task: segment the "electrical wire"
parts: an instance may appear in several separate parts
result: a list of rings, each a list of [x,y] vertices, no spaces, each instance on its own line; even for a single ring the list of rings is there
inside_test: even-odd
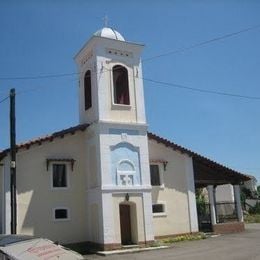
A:
[[[238,98],[240,98],[252,100],[260,100],[260,97],[254,96],[250,96],[239,94],[224,92],[212,90],[208,90],[204,89],[191,87],[183,85],[172,83],[155,80],[147,78],[142,78],[143,80],[158,84],[166,86],[173,87],[177,88],[182,89],[204,93],[219,95],[224,96],[228,96]]]
[[[16,95],[25,94],[29,92],[39,91],[40,90],[47,87],[43,86],[37,86],[39,87],[28,88],[30,89],[21,90],[16,92]],[[55,87],[62,87],[64,86],[57,85]],[[54,86],[46,86],[48,87],[52,87]]]
[[[191,91],[217,95],[226,96],[237,98],[252,100],[260,100],[260,97],[255,96],[251,96],[233,93],[223,92],[222,91],[210,90],[199,88],[191,87],[184,85],[173,83],[166,82],[142,77],[132,76],[133,78],[137,78],[141,79],[145,81],[151,82],[153,83],[163,85],[161,86],[180,88],[178,89],[183,89]],[[103,68],[103,72],[100,73],[106,72],[110,72],[113,70],[104,69],[106,70],[105,72]]]
[[[220,95],[246,99],[255,100],[259,100],[260,97],[250,96],[232,93],[222,92],[221,91],[209,90],[198,88],[191,87],[179,84],[166,82],[147,78],[142,78],[143,80],[164,86],[172,87],[194,91],[204,93]],[[181,48],[176,50],[154,56],[143,60],[143,62],[170,55],[189,50],[195,48],[203,46],[210,43],[228,38],[235,36],[239,34],[247,32],[255,29],[259,29],[260,25],[256,25],[239,31],[227,34],[205,41],[192,45],[188,47]],[[58,78],[72,76],[81,74],[79,72],[75,72],[71,73],[53,74],[35,76],[13,77],[0,77],[0,80],[29,80],[49,78]],[[16,92],[18,95],[29,92],[39,90],[39,86],[31,89]],[[104,68],[101,73],[112,71]],[[0,103],[4,102],[8,97],[3,99]]]
[[[181,52],[182,52],[199,47],[218,41],[235,36],[252,30],[259,29],[260,25],[256,25],[256,26],[249,27],[232,33],[227,34],[217,37],[201,42],[194,44],[190,46],[171,51],[157,55],[142,60],[142,62],[145,62],[158,58],[175,54]],[[74,73],[51,74],[42,75],[34,76],[12,77],[0,77],[0,80],[7,80],[5,81],[14,80],[31,80],[49,78],[58,78],[81,74],[77,72],[72,72]]]
[[[36,79],[53,78],[57,78],[70,76],[74,75],[78,75],[80,73],[76,72],[72,72],[74,73],[70,73],[54,74],[50,74],[34,76],[15,77],[0,77],[0,80],[32,80]]]
[[[142,62],[144,62],[152,60],[158,58],[175,54],[189,50],[203,46],[214,42],[229,38],[236,36],[242,33],[243,33],[260,28],[260,25],[256,25],[256,26],[249,27],[232,33],[227,34],[217,37],[204,41],[194,44],[190,46],[177,49],[178,50],[171,51],[157,55],[154,56],[149,58],[143,59]]]
[[[9,97],[8,95],[7,97],[6,97],[0,101],[0,104],[7,100]]]
[[[213,90],[209,90],[201,88],[197,88],[184,85],[180,84],[173,83],[147,78],[129,75],[129,77],[141,79],[145,81],[161,85],[163,87],[168,87],[172,88],[172,87],[180,89],[188,90],[189,91],[198,92],[206,94],[211,94],[215,95],[232,97],[237,98],[251,100],[260,100],[260,97],[256,96],[251,96],[234,93],[225,92]],[[17,91],[16,95],[24,94],[30,92],[37,91],[44,87],[40,86],[39,87],[35,87],[30,89],[25,90]],[[113,70],[102,67],[102,71],[96,74],[102,75],[101,74],[109,72],[113,72],[111,71]],[[6,97],[6,98],[2,100],[2,102],[6,100],[8,97]]]

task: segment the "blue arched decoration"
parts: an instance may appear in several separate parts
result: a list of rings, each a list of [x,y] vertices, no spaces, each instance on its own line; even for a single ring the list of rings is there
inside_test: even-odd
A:
[[[125,142],[122,142],[114,146],[111,146],[111,178],[114,185],[118,184],[117,183],[117,171],[119,166],[121,168],[118,170],[123,170],[127,171],[130,170],[132,171],[134,166],[135,173],[134,178],[134,184],[137,185],[141,185],[140,170],[139,148],[134,146],[129,143]],[[127,161],[131,162],[132,163],[127,163]]]
[[[118,165],[117,170],[122,171],[135,171],[135,168],[133,163],[132,162],[132,161],[124,159],[125,160],[120,161]]]

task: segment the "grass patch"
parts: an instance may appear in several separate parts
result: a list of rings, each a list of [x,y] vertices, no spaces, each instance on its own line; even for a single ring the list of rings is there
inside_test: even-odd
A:
[[[163,245],[164,244],[160,241],[158,240],[156,241],[154,241],[151,245],[150,243],[149,247],[159,247]]]
[[[197,234],[193,234],[181,235],[177,236],[164,239],[161,240],[161,243],[164,244],[170,244],[183,241],[190,241],[197,240],[206,239],[206,235],[203,233],[199,233]]]
[[[251,214],[253,215],[248,215],[244,216],[244,219],[246,223],[260,223],[260,214]]]

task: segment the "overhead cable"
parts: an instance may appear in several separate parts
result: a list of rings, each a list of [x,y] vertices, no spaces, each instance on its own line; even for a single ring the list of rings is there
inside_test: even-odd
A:
[[[170,87],[172,87],[189,90],[192,91],[200,92],[204,93],[220,95],[224,96],[228,96],[238,98],[248,99],[253,100],[260,100],[260,97],[254,96],[250,96],[239,94],[225,92],[212,90],[203,89],[199,88],[191,87],[183,85],[172,83],[155,80],[147,78],[143,78],[143,80],[158,84]]]
[[[227,34],[217,37],[204,41],[191,45],[187,47],[183,47],[176,50],[171,51],[157,55],[141,60],[144,62],[152,60],[158,58],[175,54],[186,51],[203,46],[214,42],[222,40],[228,38],[236,36],[242,33],[243,33],[260,28],[260,25],[256,25],[256,26],[249,27],[232,33]]]
[[[141,60],[145,62],[158,58],[171,55],[182,52],[199,47],[218,41],[238,35],[249,31],[259,29],[260,25],[256,25],[256,26],[249,27],[238,31],[227,34],[217,37],[201,42],[192,45],[187,47],[180,48],[176,50],[171,51],[157,55]],[[0,80],[31,80],[49,78],[58,78],[81,74],[77,72],[72,72],[74,73],[51,74],[41,75],[32,76],[12,77],[0,77]]]

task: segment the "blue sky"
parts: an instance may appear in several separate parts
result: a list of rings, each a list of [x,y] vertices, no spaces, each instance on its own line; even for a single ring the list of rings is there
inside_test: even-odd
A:
[[[260,1],[225,0],[211,1],[168,1],[164,0],[158,1],[112,1],[13,1],[1,0],[0,5],[0,78],[36,76],[77,72],[73,58],[76,53],[95,31],[103,27],[102,17],[109,15],[109,25],[115,28],[129,41],[140,42],[146,45],[143,55],[143,59],[190,46],[194,44],[260,24]],[[260,180],[260,100],[251,100],[194,92],[144,81],[147,119],[149,124],[149,130],[234,169],[254,175]],[[260,97],[260,29],[256,29],[241,34],[182,52],[143,62],[143,73],[144,78],[184,85],[189,87],[247,95]],[[17,95],[17,142],[24,141],[78,124],[78,80],[76,75],[55,78],[39,78],[35,80],[8,80],[0,79],[0,101],[6,96],[11,87],[15,87],[17,92],[32,90]],[[9,146],[8,102],[0,103],[0,150]]]

